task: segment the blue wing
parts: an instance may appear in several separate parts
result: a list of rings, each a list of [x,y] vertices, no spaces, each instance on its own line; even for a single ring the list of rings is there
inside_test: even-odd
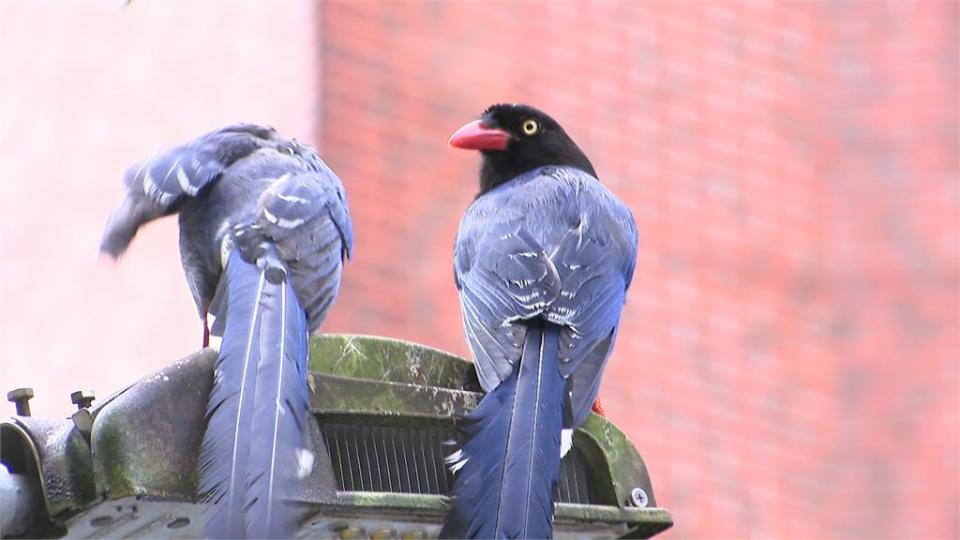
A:
[[[344,260],[352,253],[353,233],[345,195],[340,180],[324,165],[322,169],[284,175],[271,184],[260,196],[257,205],[259,214],[252,222],[236,225],[234,238],[247,260],[255,260],[266,246],[274,246],[280,259],[288,262],[299,301],[307,312],[308,328],[312,331],[318,327],[337,296]]]
[[[527,327],[513,322],[538,316],[557,296],[560,284],[555,268],[543,248],[530,233],[525,224],[526,217],[511,207],[500,207],[476,220],[465,218],[459,236],[455,253],[456,281],[459,290],[465,334],[473,355],[479,379],[484,390],[489,392],[513,372],[513,365],[520,357]]]
[[[602,373],[615,341],[622,308],[635,266],[637,243],[636,227],[629,210],[597,182],[585,180],[577,192],[577,220],[554,247],[552,259],[556,266],[562,283],[558,298],[549,308],[548,319],[564,327],[561,337],[561,372],[568,381],[568,415],[566,427],[576,427],[584,421],[597,394]]]
[[[193,197],[213,183],[231,164],[265,146],[276,146],[275,131],[271,128],[248,124],[236,124],[207,133],[185,144],[171,149],[134,165],[127,170],[124,176],[125,193],[120,205],[112,212],[105,229],[100,250],[116,258],[124,252],[141,226],[155,219],[174,213],[186,197]]]

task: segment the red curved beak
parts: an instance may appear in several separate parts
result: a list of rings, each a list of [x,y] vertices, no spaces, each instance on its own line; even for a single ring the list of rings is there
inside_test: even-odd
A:
[[[448,144],[456,148],[478,150],[505,150],[509,137],[508,133],[499,129],[485,127],[480,120],[475,120],[465,125],[456,131],[451,137]]]

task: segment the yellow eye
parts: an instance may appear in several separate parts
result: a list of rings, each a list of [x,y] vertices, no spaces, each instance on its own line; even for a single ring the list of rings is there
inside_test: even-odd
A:
[[[531,136],[537,133],[539,129],[539,124],[534,120],[530,119],[523,122],[522,129],[525,135]]]

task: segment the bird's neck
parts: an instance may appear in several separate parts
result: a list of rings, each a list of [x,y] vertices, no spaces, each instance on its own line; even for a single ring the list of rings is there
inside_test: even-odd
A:
[[[477,198],[501,185],[525,173],[544,166],[564,166],[578,169],[595,177],[598,177],[591,163],[582,152],[575,148],[575,151],[569,152],[564,159],[545,159],[532,161],[528,159],[518,161],[513,153],[508,152],[488,151],[481,152],[482,156],[479,178],[480,189]]]
[[[479,178],[480,184],[480,191],[478,197],[505,183],[525,171],[518,171],[506,158],[502,153],[485,153],[481,162]]]

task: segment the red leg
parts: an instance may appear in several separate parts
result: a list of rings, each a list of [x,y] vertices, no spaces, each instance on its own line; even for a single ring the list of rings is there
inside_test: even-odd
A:
[[[592,406],[592,411],[601,416],[605,416],[605,412],[601,404],[599,396],[598,395]]]
[[[208,309],[205,305],[202,310],[203,336],[202,348],[206,348],[209,347],[210,335],[210,331],[207,320]]]

